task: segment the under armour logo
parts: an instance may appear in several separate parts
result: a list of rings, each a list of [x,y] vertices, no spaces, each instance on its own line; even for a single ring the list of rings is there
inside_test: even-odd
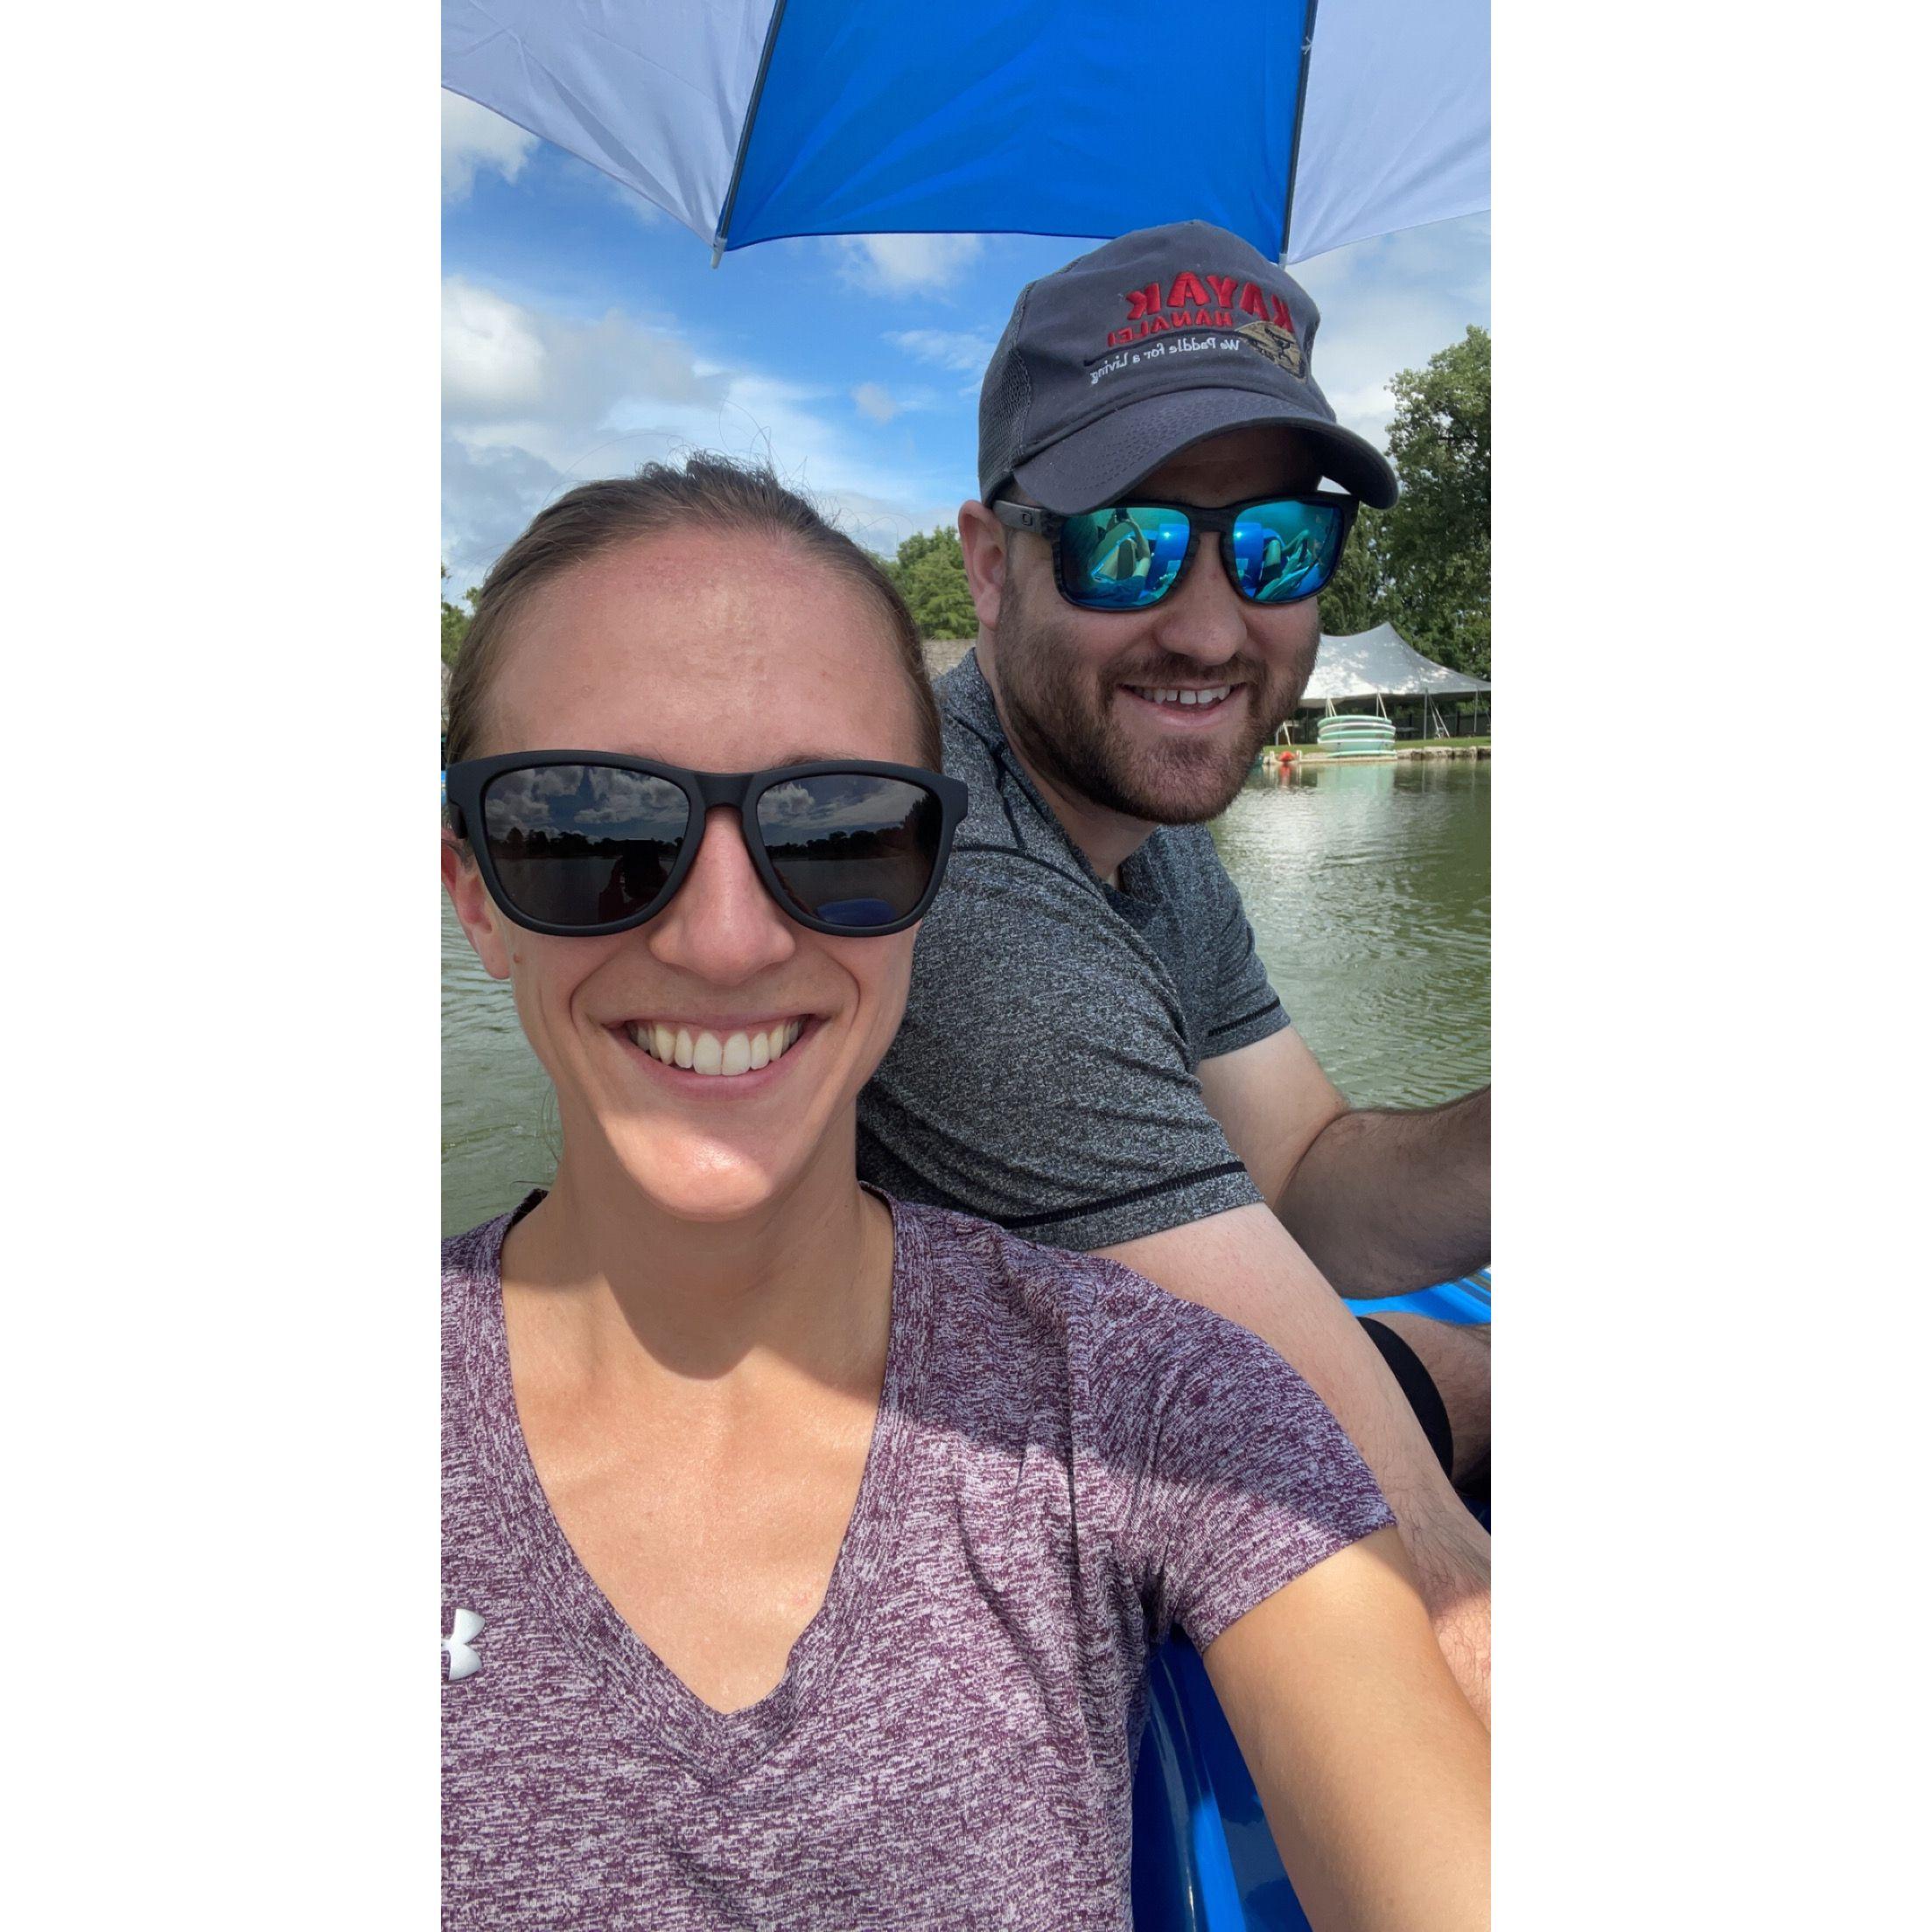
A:
[[[480,1667],[481,1658],[472,1643],[485,1628],[483,1620],[471,1610],[458,1607],[453,1614],[452,1630],[442,1641],[442,1649],[448,1662],[447,1681],[457,1681],[475,1673]]]

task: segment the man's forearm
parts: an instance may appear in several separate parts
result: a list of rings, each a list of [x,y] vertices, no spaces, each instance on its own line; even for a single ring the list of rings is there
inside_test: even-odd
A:
[[[1399,1294],[1471,1272],[1489,1261],[1490,1093],[1486,1088],[1439,1108],[1412,1111],[1350,1110],[1330,1122],[1303,1153],[1275,1207],[1279,1219],[1340,1293],[1360,1298]]]
[[[1336,1378],[1334,1367],[1326,1362],[1306,1379],[1328,1382],[1334,1393],[1324,1396],[1371,1466],[1395,1515],[1439,1646],[1457,1683],[1486,1726],[1490,1721],[1490,1538],[1465,1508],[1424,1442],[1410,1412],[1377,1356],[1374,1364],[1386,1384],[1371,1393],[1350,1375]]]
[[[1398,1509],[1398,1530],[1417,1572],[1417,1579],[1439,1647],[1456,1682],[1486,1727],[1490,1724],[1490,1538],[1458,1502],[1454,1511]]]

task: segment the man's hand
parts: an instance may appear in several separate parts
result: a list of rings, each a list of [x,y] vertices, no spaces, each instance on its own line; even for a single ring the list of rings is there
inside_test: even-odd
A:
[[[1400,1294],[1469,1273],[1489,1262],[1490,1096],[1488,1088],[1438,1108],[1413,1110],[1349,1110],[1297,1032],[1289,1027],[1237,1051],[1208,1060],[1199,1068],[1203,1097],[1264,1198],[1299,1245],[1340,1292],[1362,1298]]]
[[[1464,1694],[1487,1724],[1488,1709],[1488,1540],[1451,1488],[1406,1401],[1377,1351],[1326,1280],[1266,1208],[1255,1204],[1100,1250],[1180,1296],[1214,1310],[1259,1336],[1292,1364],[1329,1407],[1368,1465],[1394,1512],[1446,1658]]]
[[[1442,1535],[1426,1535],[1418,1548],[1411,1540],[1407,1544],[1437,1642],[1455,1680],[1486,1728],[1490,1724],[1490,1538],[1459,1504],[1460,1519],[1452,1534],[1445,1522]]]

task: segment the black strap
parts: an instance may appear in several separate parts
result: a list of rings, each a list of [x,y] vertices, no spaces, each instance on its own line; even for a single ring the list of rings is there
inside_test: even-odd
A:
[[[1446,1476],[1453,1476],[1453,1450],[1451,1426],[1446,1405],[1431,1376],[1415,1351],[1396,1333],[1374,1318],[1362,1317],[1358,1320],[1379,1351],[1402,1390],[1436,1455]]]

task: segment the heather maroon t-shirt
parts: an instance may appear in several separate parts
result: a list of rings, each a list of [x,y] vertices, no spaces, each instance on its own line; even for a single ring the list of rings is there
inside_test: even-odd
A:
[[[1018,1932],[1130,1927],[1130,1791],[1150,1648],[1177,1626],[1203,1649],[1230,1623],[1316,1561],[1393,1521],[1364,1465],[1316,1396],[1264,1343],[1107,1260],[1039,1248],[949,1212],[895,1203],[896,1256],[882,1404],[855,1507],[822,1607],[794,1646],[784,1680],[758,1704],[725,1715],[705,1705],[628,1629],[579,1563],[547,1506],[516,1421],[498,1272],[508,1215],[446,1243],[444,1254],[444,1841],[446,1926],[466,1928],[868,1929],[1011,1928]]]

